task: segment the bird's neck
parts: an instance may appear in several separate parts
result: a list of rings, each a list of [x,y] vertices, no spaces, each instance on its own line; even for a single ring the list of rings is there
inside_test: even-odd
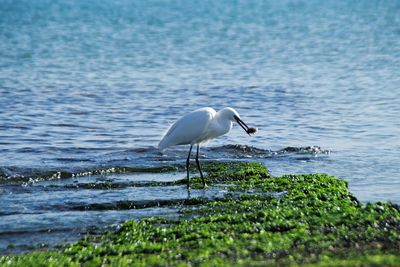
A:
[[[228,120],[222,119],[217,116],[217,117],[214,118],[213,127],[214,132],[215,130],[216,136],[219,136],[225,134],[230,131],[230,130],[232,127],[232,122]]]

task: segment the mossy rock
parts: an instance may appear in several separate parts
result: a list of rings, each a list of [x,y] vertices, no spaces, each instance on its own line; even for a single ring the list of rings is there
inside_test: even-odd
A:
[[[270,177],[270,174],[265,166],[259,163],[253,162],[206,162],[202,168],[206,172],[205,179],[206,183],[210,185],[212,184],[237,182],[254,183],[260,180],[265,179]],[[195,188],[202,188],[202,181],[200,177],[196,176],[190,179],[191,186]],[[181,183],[187,183],[187,179],[183,179],[178,182]],[[193,171],[197,171],[197,168],[193,167],[190,169]]]
[[[187,266],[255,266],[278,265],[337,266],[398,266],[400,259],[400,211],[397,205],[389,203],[360,204],[354,196],[350,193],[346,182],[328,174],[288,175],[280,177],[271,177],[265,167],[258,163],[248,163],[231,162],[205,164],[204,169],[207,173],[207,184],[220,183],[228,184],[230,192],[226,197],[214,201],[201,203],[200,208],[193,210],[187,207],[182,208],[195,214],[192,219],[174,219],[152,218],[124,223],[117,232],[109,232],[99,236],[89,236],[75,244],[69,245],[61,251],[33,252],[25,255],[7,256],[0,257],[0,265],[11,266]],[[194,178],[193,183],[201,185],[200,178]]]

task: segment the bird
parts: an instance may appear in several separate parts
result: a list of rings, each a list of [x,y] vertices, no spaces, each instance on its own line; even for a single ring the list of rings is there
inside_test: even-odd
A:
[[[168,147],[182,145],[190,145],[189,151],[186,162],[187,180],[187,188],[190,189],[190,182],[189,171],[190,159],[193,146],[197,144],[196,163],[205,189],[206,185],[199,161],[199,151],[200,145],[229,132],[233,126],[233,122],[238,123],[249,136],[257,131],[257,128],[249,127],[244,123],[235,109],[228,107],[223,108],[217,112],[212,107],[204,107],[191,112],[178,119],[175,123],[171,125],[162,138],[157,147],[162,151]]]

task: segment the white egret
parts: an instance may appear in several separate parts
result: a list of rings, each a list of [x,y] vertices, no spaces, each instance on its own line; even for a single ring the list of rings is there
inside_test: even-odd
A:
[[[204,187],[206,186],[202,171],[199,162],[199,147],[201,143],[204,143],[219,136],[226,134],[232,129],[233,122],[237,122],[249,135],[255,133],[256,129],[248,126],[241,120],[239,114],[232,108],[227,107],[217,112],[213,108],[205,107],[194,111],[184,116],[178,120],[171,126],[163,137],[158,146],[161,151],[168,147],[179,145],[190,145],[190,147],[186,163],[188,186],[190,189],[189,166],[190,158],[193,145],[197,144],[196,162]]]

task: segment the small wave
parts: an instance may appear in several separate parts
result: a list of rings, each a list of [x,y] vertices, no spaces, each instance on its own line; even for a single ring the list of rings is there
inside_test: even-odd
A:
[[[282,149],[276,151],[268,149],[264,149],[252,146],[244,145],[236,145],[231,144],[222,146],[210,148],[207,150],[215,153],[221,157],[224,156],[229,159],[229,156],[233,156],[235,158],[241,158],[245,159],[250,158],[266,158],[285,155],[291,156],[296,155],[304,155],[329,154],[330,152],[329,150],[325,150],[318,146],[294,147],[286,147]]]
[[[300,154],[330,154],[331,151],[329,150],[322,149],[321,147],[317,146],[308,146],[306,147],[287,147],[283,149],[277,151],[278,154],[280,154],[295,153]]]
[[[105,175],[113,173],[155,172],[175,171],[184,167],[184,162],[187,156],[187,147],[183,146],[170,148],[163,152],[159,151],[155,146],[132,148],[125,150],[96,155],[92,153],[86,157],[80,155],[76,158],[68,156],[62,157],[56,157],[52,160],[55,166],[47,166],[36,168],[31,168],[12,166],[0,167],[0,183],[29,185],[40,181],[49,180],[55,180],[69,178],[77,178],[82,176],[99,175]],[[247,145],[230,144],[226,145],[213,147],[205,147],[201,149],[200,156],[203,160],[254,160],[277,157],[280,159],[287,157],[288,159],[301,158],[319,155],[329,155],[330,151],[317,146],[291,147],[286,147],[277,151]]]
[[[148,146],[150,147],[145,147],[131,148],[127,150],[128,152],[143,153],[155,152],[159,152],[159,151],[156,147]]]
[[[222,146],[209,148],[210,151],[219,152],[231,152],[239,154],[256,155],[262,155],[269,154],[272,152],[271,150],[263,149],[252,146],[235,144],[227,144],[229,145],[224,145]]]
[[[83,170],[78,172],[56,171],[37,170],[33,171],[29,171],[23,168],[20,172],[30,172],[25,175],[17,174],[9,175],[5,175],[0,172],[0,183],[9,184],[20,184],[24,186],[36,183],[42,181],[47,181],[64,179],[71,178],[77,178],[85,176],[100,175],[104,175],[120,173],[155,173],[175,171],[181,167],[177,165],[168,165],[170,166],[148,167],[144,167],[140,166],[136,167],[120,167],[100,168],[96,168],[88,170]]]

